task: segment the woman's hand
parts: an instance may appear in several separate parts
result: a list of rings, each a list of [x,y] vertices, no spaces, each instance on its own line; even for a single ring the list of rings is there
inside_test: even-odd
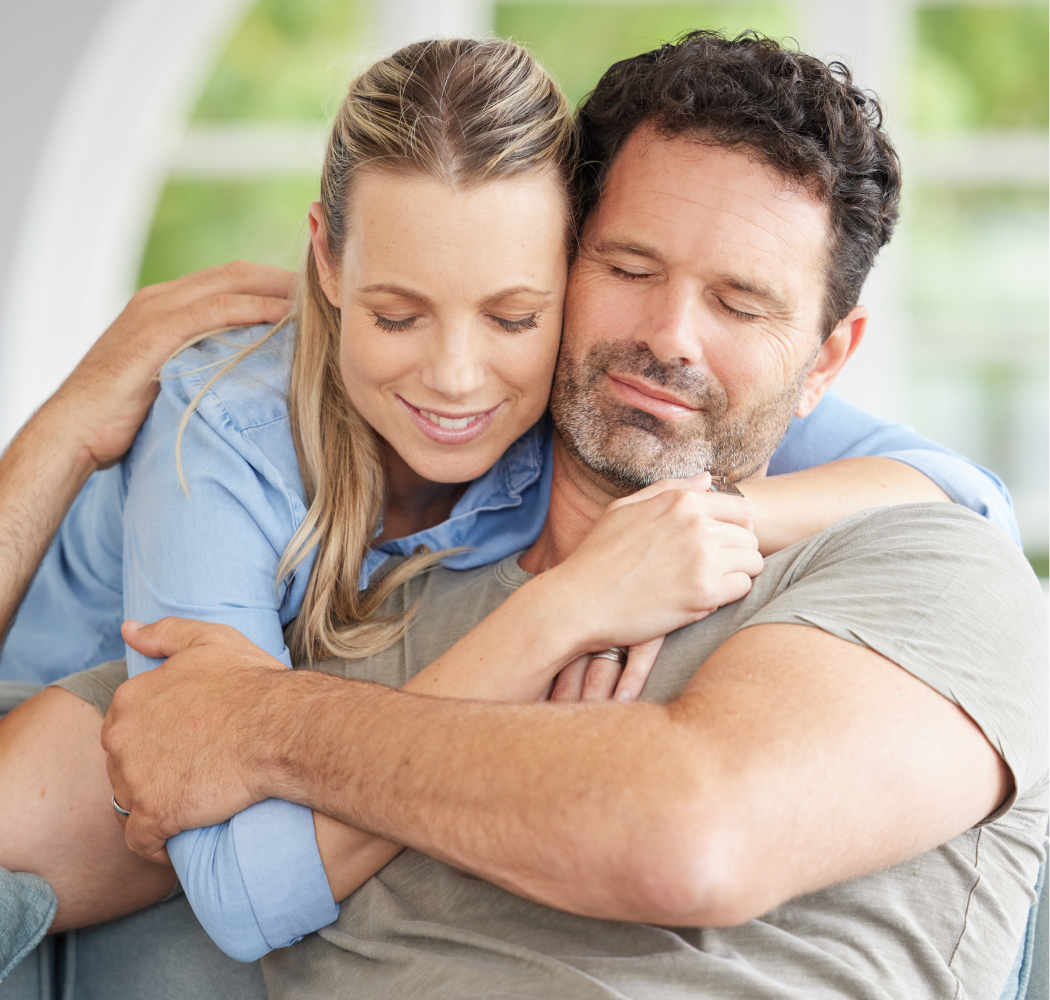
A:
[[[627,646],[642,644],[705,617],[720,606],[743,598],[763,566],[746,499],[708,492],[709,475],[688,480],[662,481],[610,505],[569,559],[526,584],[548,609],[554,608],[566,638],[565,661],[614,645]],[[575,672],[563,683],[563,691],[576,690]]]
[[[629,647],[626,665],[621,665],[613,659],[584,654],[562,669],[552,683],[549,699],[553,701],[600,701],[614,699],[620,701],[633,701],[639,696],[651,671],[664,640],[664,635]]]

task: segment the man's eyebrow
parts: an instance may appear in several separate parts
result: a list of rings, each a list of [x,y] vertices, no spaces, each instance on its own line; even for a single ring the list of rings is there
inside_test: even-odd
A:
[[[592,249],[593,253],[600,256],[607,256],[619,254],[623,254],[657,260],[660,256],[656,249],[649,245],[632,241],[618,240],[604,240],[594,245]]]

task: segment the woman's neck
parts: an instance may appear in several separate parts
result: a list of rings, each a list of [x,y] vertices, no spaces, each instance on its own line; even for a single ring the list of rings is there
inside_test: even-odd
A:
[[[454,506],[464,493],[469,483],[441,483],[430,481],[417,473],[388,445],[385,450],[388,491],[388,498],[382,533],[375,539],[376,543],[408,536],[437,525],[448,519]]]

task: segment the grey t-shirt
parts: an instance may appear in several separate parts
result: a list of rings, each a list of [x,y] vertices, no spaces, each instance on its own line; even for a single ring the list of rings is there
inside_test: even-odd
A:
[[[883,654],[968,712],[1001,753],[1016,779],[1016,796],[983,823],[918,858],[791,901],[737,928],[675,929],[578,917],[531,902],[409,849],[343,902],[337,922],[263,960],[271,1000],[288,997],[435,998],[814,998],[998,998],[1018,948],[1044,849],[1047,806],[1047,610],[1042,591],[1022,556],[1005,535],[971,512],[944,503],[868,510],[770,558],[747,597],[668,637],[642,698],[665,703],[679,696],[706,658],[735,631],[758,623],[785,622],[813,626]],[[402,643],[364,662],[320,664],[327,671],[398,687],[441,654],[529,578],[512,557],[490,567],[460,573],[439,569],[406,585],[390,602],[390,611],[420,603],[419,614]]]

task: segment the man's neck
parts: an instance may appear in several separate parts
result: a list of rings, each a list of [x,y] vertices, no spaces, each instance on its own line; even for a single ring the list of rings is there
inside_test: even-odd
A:
[[[519,565],[528,572],[537,574],[564,561],[579,545],[609,504],[615,499],[597,475],[569,453],[556,432],[554,440],[554,454],[550,506],[546,520],[537,541],[519,558]]]

